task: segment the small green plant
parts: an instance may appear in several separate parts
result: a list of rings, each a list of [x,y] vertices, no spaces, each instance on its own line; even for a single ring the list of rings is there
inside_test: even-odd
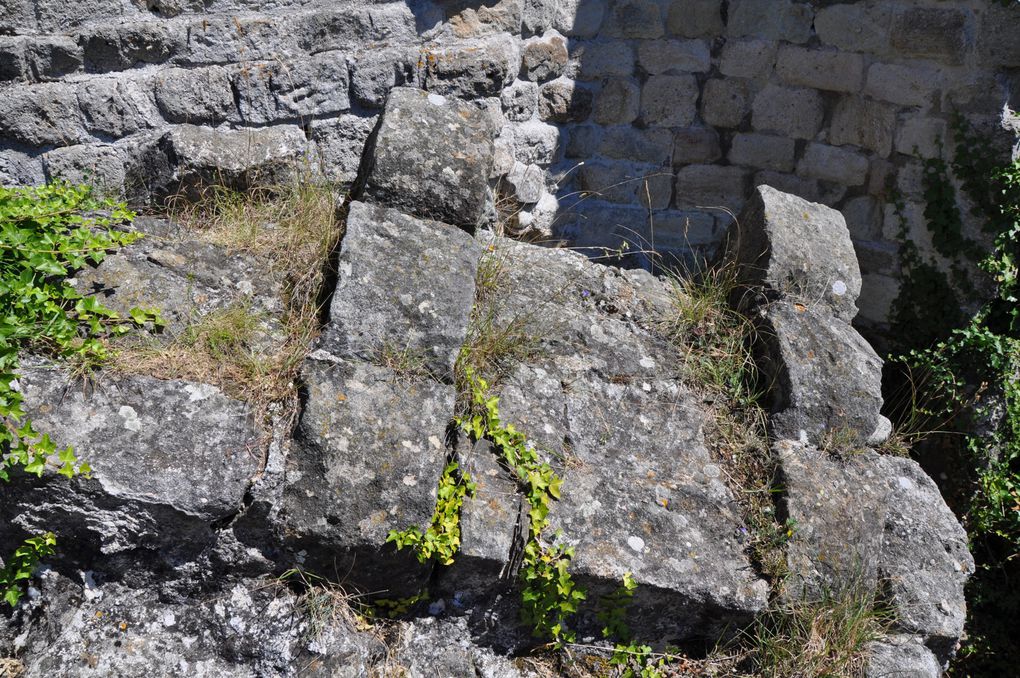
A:
[[[472,407],[468,415],[458,419],[458,425],[474,440],[486,440],[491,443],[507,469],[514,473],[529,505],[529,538],[525,546],[520,574],[523,584],[522,596],[524,621],[532,627],[536,636],[548,638],[558,647],[573,641],[576,634],[568,627],[568,621],[576,612],[586,593],[575,584],[569,570],[570,562],[574,555],[574,549],[561,543],[547,544],[543,539],[550,522],[548,517],[552,502],[560,498],[562,480],[548,463],[543,461],[524,435],[511,424],[503,424],[500,418],[497,397],[490,395],[488,383],[468,367],[465,374],[470,390]]]
[[[460,513],[465,497],[474,497],[476,486],[468,474],[460,472],[458,462],[450,461],[445,468],[438,485],[436,508],[430,524],[423,533],[417,526],[412,526],[402,531],[391,530],[386,541],[395,544],[399,551],[406,547],[413,549],[418,560],[423,564],[433,559],[443,565],[452,565],[461,544]]]
[[[32,575],[40,560],[45,557],[53,555],[55,551],[56,539],[53,533],[49,532],[44,534],[26,539],[21,546],[16,549],[5,565],[0,571],[0,589],[3,593],[3,598],[11,607],[16,606],[23,594],[22,586]]]

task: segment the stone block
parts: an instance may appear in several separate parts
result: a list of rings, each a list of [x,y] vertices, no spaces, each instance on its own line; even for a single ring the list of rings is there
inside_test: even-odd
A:
[[[83,59],[82,51],[78,44],[69,37],[65,36],[53,36],[33,40],[26,45],[27,66],[35,79],[40,81],[55,80],[77,71],[82,67]]]
[[[719,66],[720,72],[727,76],[752,79],[766,78],[772,71],[775,64],[778,48],[777,43],[772,41],[748,39],[749,40],[728,40],[724,46]]]
[[[365,149],[367,161],[361,198],[399,209],[418,217],[434,219],[471,229],[480,223],[485,212],[488,193],[487,182],[493,162],[493,133],[481,112],[470,104],[412,88],[394,88],[390,94],[372,147]]]
[[[238,63],[250,61],[278,61],[281,56],[294,53],[295,41],[302,44],[309,35],[304,30],[310,24],[299,20],[291,21],[287,15],[278,16],[273,20],[264,15],[214,14],[191,19],[182,26],[178,24],[177,31],[184,34],[186,41],[176,52],[173,61],[179,65],[192,66]],[[335,45],[325,41],[310,50],[317,53],[337,49],[347,41],[337,40]],[[357,23],[360,16],[358,12],[348,12],[351,23]],[[329,16],[329,11],[323,11],[319,16],[324,18]]]
[[[26,69],[25,48],[26,40],[20,38],[0,36],[0,82],[23,79],[27,78],[28,73]]]
[[[402,379],[391,370],[366,363],[339,360],[322,351],[305,361],[301,376],[307,393],[296,436],[301,442],[289,449],[278,525],[284,544],[292,553],[301,553],[305,568],[326,577],[342,572],[346,586],[392,600],[417,594],[426,582],[432,566],[419,563],[410,550],[397,551],[387,540],[389,532],[415,526],[425,531],[435,509],[437,484],[446,463],[445,432],[454,410],[455,388],[427,379],[414,381]]]
[[[561,153],[560,144],[561,132],[556,126],[539,121],[534,120],[514,126],[514,155],[517,160],[526,164],[535,164],[547,166],[556,161]]]
[[[737,265],[738,281],[747,288],[761,288],[768,299],[794,299],[804,304],[827,307],[825,313],[833,313],[848,324],[857,313],[855,302],[861,288],[861,274],[844,217],[836,210],[780,191],[769,186],[758,186],[745,206],[727,244],[729,257]]]
[[[891,45],[899,53],[910,56],[933,57],[948,63],[961,63],[967,47],[967,33],[968,25],[966,13],[956,8],[903,7],[893,17],[891,33]]]
[[[274,71],[270,86],[279,116],[289,118],[303,118],[327,116],[345,112],[350,109],[349,84],[348,69],[344,53],[325,52],[289,64],[287,68]],[[383,96],[382,89],[394,81],[383,78],[382,85],[375,88],[366,87],[363,71],[359,78],[357,87],[350,87],[362,103],[372,103],[374,97]],[[383,73],[388,65],[393,69],[392,63],[381,58]]]
[[[671,0],[667,16],[667,27],[670,34],[691,38],[705,37],[714,38],[722,34],[725,28],[722,16],[722,0]]]
[[[740,167],[712,165],[689,165],[678,170],[675,191],[677,208],[693,207],[701,209],[708,208],[723,208],[735,214],[741,210],[747,195],[747,172]]]
[[[539,93],[538,106],[539,116],[542,120],[561,123],[575,122],[582,122],[588,118],[592,111],[594,97],[589,89],[563,77],[543,85]]]
[[[531,119],[537,110],[538,106],[538,95],[539,89],[536,83],[521,81],[516,81],[511,85],[504,89],[500,96],[502,106],[504,114],[509,121],[521,122]]]
[[[122,25],[99,25],[89,29],[81,35],[80,39],[84,52],[84,64],[87,71],[94,72],[103,72],[127,70],[138,65],[163,63],[186,50],[184,40],[179,34],[173,34],[167,25],[156,22],[135,22]]]
[[[312,53],[352,48],[369,44],[414,44],[419,40],[415,16],[405,3],[365,3],[351,6],[319,6],[313,11],[297,15],[294,24],[290,27],[291,33],[279,36],[279,21],[268,20],[263,16],[256,17],[251,23],[261,24],[274,35],[258,42],[278,52],[274,38],[291,42],[296,37],[298,46],[303,50]],[[255,27],[249,27],[240,37],[245,40]],[[233,21],[235,17],[227,15],[227,19]]]
[[[601,91],[596,98],[593,111],[593,120],[598,123],[604,125],[626,124],[634,121],[641,112],[642,96],[641,91],[637,83],[629,79],[613,78],[606,82]]]
[[[35,3],[31,0],[0,0],[0,34],[9,35],[25,32],[33,32],[38,29],[38,21],[35,9]]]
[[[582,159],[586,161],[598,152],[603,134],[603,128],[595,125],[584,125],[580,126],[572,126],[565,132],[566,136],[565,157],[575,159]]]
[[[863,86],[864,62],[862,55],[837,51],[810,49],[794,46],[784,46],[779,49],[776,68],[777,74],[786,82],[793,85],[840,92],[859,92]]]
[[[549,2],[530,2],[528,7],[524,7],[525,3],[512,0],[498,0],[482,4],[461,3],[449,5],[445,11],[447,24],[456,38],[470,38],[481,37],[495,33],[515,33],[521,30],[525,12],[529,9],[528,13],[531,22],[544,22],[545,17],[540,19],[538,14],[545,14],[541,6],[548,6]],[[425,24],[424,18],[425,12],[417,9],[419,23]]]
[[[737,134],[733,137],[728,159],[732,164],[743,165],[757,168],[774,170],[784,172],[793,171],[795,163],[795,141],[790,138],[751,133],[753,134]]]
[[[413,55],[403,48],[389,48],[380,50],[373,50],[362,53],[353,61],[350,71],[350,97],[358,104],[367,108],[378,109],[383,107],[390,90],[394,87],[406,84],[408,72],[415,67],[415,61],[418,57],[417,52]],[[339,69],[343,64],[343,56],[339,53],[332,53],[336,62],[336,76],[340,76]],[[343,87],[337,78],[333,78],[337,88]],[[342,97],[344,92],[337,90],[336,98]]]
[[[601,161],[586,162],[579,170],[578,175],[579,187],[587,194],[613,203],[650,205],[654,208],[661,209],[669,206],[672,192],[672,172],[665,168],[642,165],[624,161],[611,162]]]
[[[357,176],[363,150],[370,134],[376,125],[377,116],[342,115],[335,118],[312,122],[310,134],[315,146],[315,152],[320,161],[325,178],[338,183],[349,184],[353,183]]]
[[[664,35],[664,23],[659,4],[652,0],[611,0],[601,32],[610,37],[636,39],[651,39],[658,38]]]
[[[888,49],[892,22],[892,11],[888,5],[865,3],[829,5],[818,9],[814,25],[818,36],[823,44],[830,45],[839,49],[854,52],[883,53]]]
[[[737,37],[751,36],[794,43],[803,43],[808,41],[812,35],[813,10],[810,4],[791,0],[734,0],[729,7],[729,16],[727,31],[730,36]]]
[[[642,162],[665,166],[669,166],[672,160],[673,134],[668,130],[650,128],[644,130],[629,126],[619,126],[606,129],[598,150],[601,155],[609,158]]]
[[[634,73],[635,63],[635,53],[633,44],[629,41],[616,40],[605,42],[589,42],[583,43],[573,49],[572,57],[579,65],[580,78],[590,80],[612,77],[629,77]]]
[[[697,80],[693,75],[658,75],[649,77],[641,91],[640,113],[642,122],[646,125],[662,127],[689,127],[694,120],[699,92]]]
[[[881,157],[887,157],[891,151],[896,122],[897,108],[893,105],[879,102],[859,96],[846,96],[839,100],[834,110],[829,135],[829,142],[834,145],[852,145],[874,151]]]
[[[638,63],[646,72],[652,75],[663,74],[673,74],[690,72],[695,73],[703,73],[709,71],[711,64],[711,55],[707,43],[702,40],[651,40],[640,42],[638,48]]]
[[[15,150],[0,150],[0,185],[13,186],[39,185],[45,182],[45,175],[42,161],[40,156],[32,156]]]
[[[750,111],[751,95],[750,88],[745,81],[733,79],[712,79],[705,83],[701,101],[701,117],[706,123],[715,127],[732,128],[740,127]]]
[[[474,299],[474,281],[481,249],[468,234],[451,225],[411,217],[395,210],[354,201],[351,205],[343,248],[339,258],[337,291],[330,306],[329,321],[318,346],[339,358],[376,363],[388,351],[405,352],[421,363],[436,379],[444,380],[451,377],[454,363],[467,333],[469,317]]]
[[[938,69],[927,64],[916,64],[912,65],[876,63],[869,67],[864,93],[870,97],[904,106],[930,106],[935,99],[935,95],[942,85],[942,78]]]
[[[59,148],[47,153],[42,157],[48,181],[64,180],[74,184],[83,184],[92,186],[98,190],[100,194],[118,197],[123,194],[126,175],[124,159],[113,147],[100,145],[82,145]]]
[[[881,234],[882,218],[882,211],[877,200],[870,196],[860,196],[847,201],[840,209],[845,218],[852,239],[866,241],[879,238]]]
[[[983,9],[975,42],[980,58],[980,63],[995,66],[1016,67],[1020,66],[1020,42],[1016,35],[1016,27],[1020,22],[1020,8],[1016,4],[1006,7],[990,4]]]
[[[776,85],[768,85],[756,95],[752,107],[752,124],[756,131],[772,132],[800,139],[811,139],[817,134],[821,127],[824,117],[823,100],[816,90],[799,88],[789,88]]]
[[[941,662],[924,644],[922,638],[899,635],[895,635],[868,644],[864,649],[868,659],[866,673],[866,678],[882,678],[888,676],[909,676],[913,678],[940,678],[943,674]]]
[[[61,83],[51,83],[27,87],[20,87],[6,92],[0,99],[0,137],[29,146],[66,146],[84,142],[88,138],[83,126],[82,116],[73,86]]]
[[[467,99],[486,97],[498,97],[505,86],[512,82],[520,70],[520,56],[517,43],[507,35],[498,35],[486,39],[482,42],[473,42],[463,46],[458,45],[427,52],[421,57],[428,72],[430,92]]]
[[[887,325],[892,318],[892,308],[900,293],[901,285],[899,278],[881,274],[865,273],[862,277],[862,291],[858,301],[861,309],[859,319],[872,325]]]
[[[947,125],[945,121],[937,118],[921,118],[907,118],[901,122],[895,138],[895,150],[900,153],[921,158],[931,158],[941,156],[947,132]]]
[[[869,167],[868,159],[863,155],[854,151],[818,143],[809,143],[797,167],[797,174],[811,178],[842,184],[846,186],[860,186],[865,184]]]
[[[900,248],[898,244],[881,241],[863,240],[855,240],[854,245],[858,261],[862,271],[868,273],[877,273],[889,275],[896,275],[899,271],[900,257],[899,259]]]
[[[516,200],[522,204],[536,204],[545,191],[545,172],[538,165],[526,165],[516,161],[513,166],[503,179],[506,185],[511,189]]]
[[[162,71],[155,77],[155,99],[161,113],[166,120],[173,123],[218,124],[233,116],[236,110],[229,72],[226,68],[217,66],[194,69],[171,68]]]
[[[563,73],[568,61],[568,54],[566,40],[558,32],[552,31],[539,38],[532,38],[526,41],[522,48],[520,77],[537,82],[543,82],[559,76]]]
[[[556,13],[554,19],[554,27],[564,35],[576,38],[591,38],[597,34],[602,24],[606,7],[606,3],[583,0],[559,0],[556,4]]]
[[[722,155],[718,132],[711,127],[691,127],[675,130],[673,140],[673,161],[675,166],[681,166],[691,164],[708,164],[720,159]]]

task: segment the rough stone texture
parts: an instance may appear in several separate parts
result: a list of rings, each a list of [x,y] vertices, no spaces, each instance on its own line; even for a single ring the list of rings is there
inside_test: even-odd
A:
[[[338,264],[338,280],[322,345],[335,355],[350,359],[377,360],[385,353],[407,354],[410,358],[421,361],[437,378],[448,379],[466,333],[474,296],[474,281],[480,249],[467,233],[445,223],[419,220],[392,209],[356,202],[350,205],[346,232]]]
[[[782,87],[777,85],[768,85],[754,98],[752,123],[756,131],[774,132],[799,139],[812,139],[820,128],[824,117],[824,111],[821,97],[817,91],[807,89]]]
[[[779,50],[776,71],[783,80],[793,85],[833,91],[850,92],[860,91],[863,83],[864,61],[860,55],[835,51],[812,50],[799,47],[787,46]]]
[[[728,237],[729,254],[738,267],[738,279],[742,284],[764,288],[765,294],[771,298],[787,297],[808,304],[824,303],[847,323],[858,313],[855,303],[861,288],[861,274],[844,217],[835,210],[779,191],[768,186],[758,186]]]
[[[392,90],[371,148],[366,151],[368,160],[362,193],[363,197],[423,218],[434,219],[471,229],[482,220],[487,192],[487,180],[493,160],[492,131],[478,110],[462,102],[411,88],[397,88]]]
[[[772,399],[770,425],[773,437],[821,443],[827,436],[851,438],[861,442],[868,441],[880,426],[882,361],[871,346],[847,323],[832,316],[827,309],[817,309],[806,297],[804,302],[782,301],[771,303],[761,311],[759,323],[764,356],[761,369],[771,387]]]
[[[939,678],[944,675],[939,661],[932,652],[923,645],[919,639],[901,636],[894,636],[869,644],[867,651],[869,655],[866,678]]]

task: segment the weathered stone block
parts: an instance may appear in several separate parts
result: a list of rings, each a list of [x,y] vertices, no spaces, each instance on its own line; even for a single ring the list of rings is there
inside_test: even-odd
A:
[[[722,157],[721,148],[718,133],[711,127],[691,127],[689,128],[676,130],[674,134],[673,153],[673,159],[674,165],[679,166],[690,164],[697,164],[710,163]]]
[[[729,18],[727,29],[729,35],[738,37],[753,36],[796,43],[805,43],[811,37],[813,16],[811,4],[789,0],[734,0],[729,7]]]
[[[414,44],[418,38],[415,16],[405,3],[373,3],[350,6],[317,7],[315,11],[299,15],[290,33],[284,37],[298,36],[298,47],[312,53],[349,48],[369,44]],[[275,34],[279,32],[278,22],[268,21],[262,16],[255,21],[260,21]],[[264,40],[262,44],[273,45],[273,40]],[[251,33],[249,29],[241,37]]]
[[[752,108],[752,123],[756,131],[773,132],[799,139],[811,139],[817,134],[821,127],[824,117],[824,110],[821,96],[816,90],[797,88],[789,88],[776,85],[769,85],[759,92],[754,100]]]
[[[536,83],[521,81],[516,81],[511,85],[504,89],[500,96],[501,103],[504,114],[508,120],[518,122],[526,121],[533,117],[538,107],[538,97],[539,89]]]
[[[37,185],[45,183],[45,176],[41,156],[31,156],[15,150],[0,150],[0,184],[12,186]]]
[[[641,92],[637,84],[631,80],[620,78],[612,78],[606,82],[596,99],[593,111],[593,121],[603,125],[626,124],[636,120],[641,110]]]
[[[87,141],[87,135],[82,124],[82,118],[73,87],[60,82],[30,87],[18,88],[5,93],[0,99],[0,137],[31,146],[66,146]]]
[[[55,80],[79,70],[84,62],[81,48],[70,38],[66,36],[53,36],[34,40],[26,45],[27,66],[36,80]]]
[[[947,125],[944,120],[933,118],[908,118],[901,123],[895,139],[895,150],[900,153],[921,158],[932,158],[940,155],[947,135]]]
[[[474,297],[474,280],[480,250],[474,240],[462,230],[444,223],[419,220],[392,209],[355,202],[350,207],[347,229],[338,265],[339,279],[330,310],[330,320],[319,344],[337,357],[367,361],[379,360],[387,352],[405,353],[423,364],[436,379],[451,379],[454,362],[467,333],[468,320]]]
[[[631,160],[665,166],[669,166],[672,158],[673,136],[670,131],[661,129],[651,129],[643,130],[630,126],[621,126],[607,129],[602,137],[599,152],[606,157],[623,160]]]
[[[671,74],[691,72],[697,73],[707,72],[711,66],[711,55],[706,42],[702,40],[653,40],[640,42],[638,48],[638,62],[642,68],[650,74]]]
[[[583,126],[573,126],[566,131],[565,157],[570,158],[590,159],[597,152],[602,139],[603,131],[602,127],[593,125],[585,125]]]
[[[722,34],[725,28],[722,18],[722,0],[671,0],[667,16],[667,27],[671,34],[692,38],[703,37],[713,38]]]
[[[199,124],[204,123],[216,124],[226,120],[236,111],[228,69],[217,66],[194,69],[173,68],[162,71],[156,76],[155,87],[155,100],[165,119],[170,122]]]
[[[556,4],[556,14],[554,20],[554,27],[565,35],[578,38],[590,38],[597,34],[602,24],[605,10],[605,3],[585,0],[559,0]]]
[[[905,106],[926,106],[932,104],[935,93],[942,87],[942,78],[938,70],[932,66],[921,64],[910,65],[875,63],[868,68],[867,81],[863,93],[874,98]]]
[[[483,42],[441,49],[423,54],[423,60],[430,73],[429,89],[439,94],[468,99],[498,96],[504,87],[511,82],[520,70],[520,57],[516,42],[507,35],[499,35],[487,39]]]
[[[750,101],[751,95],[750,88],[745,81],[730,79],[712,79],[705,83],[701,99],[701,117],[708,124],[716,127],[733,128],[740,127],[750,110]]]
[[[841,98],[834,110],[830,129],[829,142],[835,145],[849,144],[874,151],[881,157],[887,157],[891,151],[896,121],[897,108],[893,105],[877,102],[860,96],[849,96]]]
[[[507,186],[513,190],[514,197],[522,204],[532,204],[538,202],[545,190],[545,172],[539,167],[535,165],[526,165],[516,161],[513,166],[503,179]]]
[[[418,55],[398,47],[380,50],[375,50],[359,55],[352,65],[350,71],[351,97],[361,106],[376,109],[383,107],[390,90],[395,86],[403,85],[407,81],[406,74],[413,66]],[[343,57],[338,53],[333,53],[337,70],[343,66]],[[341,82],[337,81],[336,88],[342,88]],[[335,95],[342,96],[343,91],[337,91]]]
[[[869,643],[865,648],[868,659],[866,678],[884,678],[890,676],[908,676],[912,678],[940,678],[943,674],[941,663],[938,659],[923,643],[923,639],[909,636],[896,635]]]
[[[659,4],[651,0],[612,0],[602,30],[605,35],[612,37],[651,39],[658,38],[664,35],[664,23]]]
[[[616,161],[618,162],[595,161],[586,163],[579,168],[578,178],[581,190],[590,195],[613,203],[650,205],[654,208],[664,208],[669,206],[671,195],[672,173],[667,169],[638,165],[631,162]]]
[[[677,207],[716,208],[725,208],[734,213],[739,212],[746,198],[747,172],[740,167],[710,165],[689,165],[678,170],[675,190]]]
[[[721,73],[728,76],[754,79],[766,77],[773,71],[778,49],[777,43],[765,40],[728,40],[723,49],[719,67]]]
[[[763,309],[758,320],[759,335],[763,342],[760,366],[766,383],[772,384],[770,428],[775,439],[805,440],[819,445],[830,434],[841,435],[863,445],[879,428],[882,404],[881,385],[882,361],[871,346],[845,321],[832,315],[830,310],[806,293],[771,303]],[[839,279],[828,283],[829,290]]]
[[[531,38],[525,42],[522,49],[521,66],[521,76],[528,80],[541,82],[557,77],[562,74],[568,60],[566,41],[558,32],[553,31],[548,33],[540,38]]]
[[[779,49],[776,70],[780,77],[789,84],[825,90],[845,92],[857,92],[863,87],[864,61],[862,55],[846,52],[810,49],[793,46],[784,46]]]
[[[616,77],[626,78],[633,75],[635,66],[635,51],[631,41],[617,40],[608,42],[584,43],[573,49],[572,57],[579,65],[580,78],[588,80]]]
[[[466,228],[474,228],[482,219],[487,198],[487,181],[493,162],[493,132],[478,109],[463,102],[411,88],[396,88],[391,91],[372,148],[366,149],[367,159],[362,197],[423,218],[432,218]]]
[[[327,179],[339,183],[351,184],[356,179],[363,149],[371,132],[374,128],[378,119],[374,116],[344,115],[334,119],[312,122],[310,131],[311,139],[315,145],[315,151]]]
[[[99,146],[83,145],[56,149],[44,155],[43,160],[48,180],[53,181],[60,179],[76,184],[86,184],[95,187],[103,194],[119,196],[123,193],[126,174],[123,156],[110,146]]]
[[[6,34],[16,34],[22,32],[33,32],[39,27],[33,0],[0,0],[0,33]]]
[[[1016,27],[1020,21],[1020,7],[1015,6],[1003,7],[992,4],[982,8],[983,14],[980,19],[980,24],[975,41],[980,57],[980,63],[994,66],[1017,67],[1020,63],[1020,41],[1016,37]]]
[[[861,196],[847,201],[840,209],[845,218],[852,240],[873,240],[881,236],[882,211],[876,199],[870,196]]]
[[[409,550],[398,551],[385,541],[390,530],[403,530],[415,525],[423,530],[428,526],[435,508],[437,485],[446,461],[445,432],[454,408],[454,388],[428,379],[415,381],[404,379],[387,368],[336,359],[322,352],[305,361],[302,376],[308,392],[296,435],[300,441],[289,450],[278,525],[285,545],[293,552],[301,554],[306,568],[328,577],[343,576],[346,585],[390,600],[418,594],[432,567],[421,564]]]
[[[891,31],[891,44],[894,49],[905,55],[937,57],[950,63],[960,63],[967,46],[967,18],[962,10],[948,8],[906,7],[901,9],[894,15]]]
[[[0,82],[22,79],[27,77],[25,58],[25,48],[26,40],[19,38],[0,36]]]
[[[164,62],[184,50],[183,37],[172,33],[167,25],[155,22],[140,22],[121,25],[102,25],[91,28],[79,38],[84,50],[84,63],[87,70],[91,72],[119,71],[128,69],[140,64],[155,64]]]
[[[815,18],[815,29],[823,44],[834,46],[842,50],[858,52],[883,53],[888,49],[890,28],[892,24],[892,12],[890,7],[882,4],[854,3],[850,4],[838,4],[819,8]]]
[[[869,164],[867,158],[859,153],[849,150],[818,143],[809,143],[797,167],[797,173],[804,176],[842,184],[849,186],[859,186],[864,184],[868,175]]]
[[[556,126],[535,120],[514,126],[514,155],[517,160],[526,164],[548,165],[556,161],[560,153],[560,131]]]
[[[862,290],[860,298],[861,306],[860,320],[872,325],[887,325],[891,318],[893,305],[901,292],[901,281],[897,278],[881,274],[865,273],[863,277]]]
[[[569,122],[581,122],[587,119],[592,111],[594,97],[589,89],[565,78],[561,78],[544,84],[539,93],[538,105],[539,117],[543,120],[562,123]]]
[[[647,125],[663,127],[688,127],[693,123],[696,114],[699,89],[696,78],[692,75],[658,75],[648,78],[641,91],[641,106],[640,113],[642,122]]]
[[[795,147],[795,141],[786,137],[758,134],[737,134],[733,138],[729,155],[729,161],[734,164],[779,171],[792,171],[794,167]]]
[[[787,298],[813,305],[824,304],[848,324],[857,313],[855,302],[861,287],[861,275],[844,218],[838,211],[780,191],[768,186],[757,186],[740,216],[739,225],[729,234],[728,257],[737,264],[739,281],[748,287],[762,288],[767,298]]]

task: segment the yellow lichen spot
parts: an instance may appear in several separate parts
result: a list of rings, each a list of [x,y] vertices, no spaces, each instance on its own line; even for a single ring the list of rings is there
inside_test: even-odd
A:
[[[122,622],[119,624],[119,628],[122,632],[126,632],[128,626],[127,622]]]

